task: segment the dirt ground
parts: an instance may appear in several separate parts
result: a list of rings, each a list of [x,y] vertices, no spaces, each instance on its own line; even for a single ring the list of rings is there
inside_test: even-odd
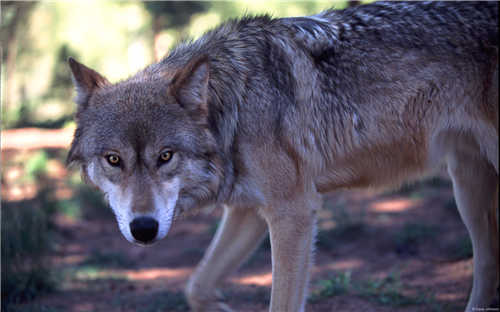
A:
[[[465,229],[454,205],[450,184],[444,178],[437,180],[429,180],[396,192],[375,192],[371,190],[341,191],[327,197],[318,224],[319,231],[314,265],[311,270],[310,296],[306,311],[461,311],[465,306],[472,279],[472,260]],[[57,292],[37,297],[29,306],[39,307],[41,311],[66,311],[70,312],[97,311],[122,312],[127,311],[188,311],[182,291],[189,276],[201,258],[214,233],[221,213],[218,209],[181,220],[174,224],[166,238],[149,248],[132,245],[123,238],[116,223],[108,210],[89,218],[73,218],[60,214],[55,217],[57,236],[55,243],[56,247],[50,258],[51,269],[61,274]],[[220,288],[225,301],[234,311],[267,311],[271,282],[271,252],[268,243],[264,242],[251,259],[238,271],[230,276]],[[64,168],[56,166],[60,170],[59,177],[68,175]],[[4,151],[3,161],[15,154]],[[2,195],[7,194],[9,185],[3,185]],[[54,183],[63,190],[64,183]],[[93,207],[80,207],[85,210]]]
[[[373,279],[382,279],[394,271],[398,272],[401,284],[396,291],[415,297],[422,295],[432,296],[427,303],[404,306],[395,306],[381,303],[376,297],[357,295],[353,290],[308,304],[307,311],[431,311],[435,305],[438,312],[444,310],[457,311],[464,306],[471,283],[471,259],[455,261],[443,252],[458,236],[462,238],[466,233],[457,216],[443,208],[441,197],[450,198],[448,194],[426,200],[414,200],[393,196],[379,200],[363,192],[341,193],[328,202],[345,201],[346,206],[359,211],[367,206],[365,218],[368,225],[363,226],[360,233],[350,233],[343,242],[332,242],[332,248],[317,248],[316,253],[316,263],[312,270],[312,291],[319,286],[321,281],[338,272],[352,271],[352,281],[365,281]],[[63,291],[41,299],[42,304],[59,308],[64,311],[143,311],[142,308],[153,311],[163,306],[149,300],[161,300],[162,293],[167,293],[171,296],[179,296],[189,275],[194,268],[211,239],[213,228],[220,211],[216,211],[209,215],[192,217],[176,223],[165,240],[149,248],[138,247],[127,242],[120,233],[114,220],[67,222],[63,218],[57,222],[66,235],[59,244],[60,248],[54,259],[57,267],[63,269],[76,265],[97,255],[120,255],[129,262],[121,268],[113,268],[94,274],[88,273],[67,282]],[[267,311],[271,279],[270,249],[262,247],[256,255],[222,286],[227,302],[236,311]],[[408,250],[397,250],[394,246],[394,239],[400,232],[399,227],[407,222],[426,225],[439,232],[419,243],[417,247],[407,246]],[[171,308],[172,302],[162,304]]]

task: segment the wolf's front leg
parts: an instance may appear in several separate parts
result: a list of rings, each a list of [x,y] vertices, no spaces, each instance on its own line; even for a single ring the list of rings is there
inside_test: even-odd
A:
[[[186,296],[192,310],[197,311],[229,311],[228,307],[221,303],[217,303],[215,290],[219,283],[228,275],[238,268],[240,264],[250,256],[265,236],[267,232],[267,226],[265,222],[257,213],[255,209],[249,208],[235,208],[224,206],[224,214],[221,223],[212,241],[203,258],[188,282],[186,289]]]
[[[321,200],[316,196],[302,197],[282,203],[284,206],[275,209],[271,212],[272,216],[266,219],[268,223],[270,233],[272,252],[272,287],[270,311],[275,312],[295,312],[304,311],[305,304],[309,279],[309,269],[313,262],[312,255],[316,222],[315,217],[315,211],[320,208]]]

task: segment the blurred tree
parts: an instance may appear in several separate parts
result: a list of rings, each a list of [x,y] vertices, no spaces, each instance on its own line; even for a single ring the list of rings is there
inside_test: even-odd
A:
[[[347,5],[348,7],[352,7],[357,6],[361,4],[361,1],[351,0],[349,0]]]
[[[37,3],[36,2],[1,1],[1,16],[0,23],[1,27],[0,34],[0,40],[1,40],[3,49],[2,62],[5,66],[5,72],[6,86],[4,103],[5,105],[4,109],[7,110],[11,107],[17,92],[17,87],[15,81],[15,74],[16,58],[20,48],[20,44],[24,44],[25,41],[20,41],[19,39],[21,30],[22,32],[27,25],[26,21],[29,17],[30,13]]]
[[[79,54],[75,50],[70,48],[67,43],[63,43],[57,50],[54,63],[52,70],[52,76],[50,84],[45,93],[41,97],[41,102],[47,103],[54,99],[56,101],[61,99],[66,100],[72,98],[73,85],[71,75],[67,61],[70,56],[78,58]],[[18,119],[12,126],[16,128],[23,127],[33,126],[45,128],[59,128],[73,119],[75,105],[64,105],[65,110],[59,111],[57,115],[50,119],[39,120],[33,118],[34,112],[29,109],[26,105],[27,100],[25,99],[21,103],[21,110]]]
[[[210,2],[192,1],[167,2],[159,1],[149,1],[142,3],[146,9],[153,17],[153,28],[155,33],[159,32],[163,29],[172,27],[175,28],[181,28],[189,24],[190,18],[193,14],[202,12],[207,10]]]
[[[49,93],[46,95],[62,98],[70,98],[72,91],[72,86],[73,86],[70,72],[67,61],[70,56],[78,58],[78,53],[72,49],[66,44],[64,44],[59,47],[53,69],[51,85],[50,86]]]
[[[209,2],[193,1],[170,1],[166,2],[162,1],[147,1],[142,3],[147,11],[151,14],[152,18],[153,42],[153,51],[157,51],[158,37],[162,30],[172,28],[179,32],[182,36],[182,31],[190,22],[190,17],[194,14],[206,11],[211,3]]]

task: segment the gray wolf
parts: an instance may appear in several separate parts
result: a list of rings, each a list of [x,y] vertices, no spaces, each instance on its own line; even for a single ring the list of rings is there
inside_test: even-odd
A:
[[[471,237],[473,246],[473,285],[466,311],[487,307],[495,294],[499,279],[498,211],[498,4],[494,2],[381,2],[342,10],[330,10],[313,16],[275,19],[268,16],[247,17],[226,22],[195,41],[181,43],[163,59],[123,81],[114,84],[93,70],[73,60],[69,60],[77,92],[77,126],[67,162],[80,164],[84,179],[104,192],[116,216],[121,232],[131,242],[147,245],[164,238],[177,217],[209,205],[224,206],[222,223],[204,257],[186,286],[188,302],[194,311],[224,309],[216,301],[214,288],[249,256],[269,230],[272,249],[272,286],[270,311],[304,311],[314,238],[316,211],[322,206],[321,194],[345,188],[393,186],[426,174],[436,167],[445,166],[451,176],[458,209]]]

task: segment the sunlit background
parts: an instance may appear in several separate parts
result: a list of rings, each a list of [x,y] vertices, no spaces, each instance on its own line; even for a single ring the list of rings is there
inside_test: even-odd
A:
[[[335,3],[323,1],[313,2],[247,1],[233,2],[162,2],[94,1],[80,1],[73,2],[3,2],[2,21],[3,63],[2,71],[3,91],[2,98],[4,103],[3,129],[24,126],[34,126],[63,125],[70,120],[74,107],[70,101],[72,96],[71,81],[66,61],[70,55],[103,74],[113,82],[131,75],[140,69],[166,55],[177,41],[187,38],[197,38],[207,30],[230,18],[241,16],[243,13],[252,14],[266,13],[277,17],[302,15],[317,12],[330,7],[344,7],[344,3]]]
[[[65,168],[64,161],[75,126],[73,119],[75,106],[72,100],[75,95],[67,62],[70,56],[103,74],[113,83],[166,56],[179,40],[199,37],[207,30],[231,18],[264,13],[277,17],[315,14],[325,9],[359,5],[355,2],[309,1],[254,1],[184,2],[94,1],[1,2],[1,38],[2,46],[1,89],[2,111],[1,162],[2,232],[2,311],[187,311],[187,305],[182,293],[184,283],[203,253],[218,224],[219,211],[207,212],[174,226],[170,235],[156,247],[145,249],[130,244],[122,238],[111,213],[99,193],[82,183],[77,170]],[[342,193],[328,199],[320,215],[317,264],[313,273],[312,294],[308,303],[311,311],[331,311],[338,296],[347,296],[352,305],[336,306],[343,310],[387,311],[409,307],[407,311],[446,311],[452,311],[465,302],[470,275],[470,243],[456,213],[448,180],[441,178],[426,181],[400,191],[378,195],[370,191]],[[232,300],[238,311],[267,311],[271,279],[270,266],[270,246],[267,240],[241,273],[230,280],[226,297]],[[411,257],[429,250],[434,255],[445,247],[452,266],[431,266],[424,262],[410,262]],[[429,221],[424,209],[413,209],[429,205],[437,207],[438,215],[450,220],[445,227],[447,233],[444,247],[431,245],[432,238],[441,234],[443,225],[437,226],[438,218]],[[374,236],[385,237],[386,243],[372,249],[370,257],[353,250],[352,241],[372,247]],[[411,288],[401,283],[402,278],[409,278],[424,267],[435,272],[432,280],[413,279]],[[429,287],[442,283],[443,297],[436,297]],[[454,279],[443,281],[451,272],[455,272]],[[379,227],[390,230],[379,235]]]

